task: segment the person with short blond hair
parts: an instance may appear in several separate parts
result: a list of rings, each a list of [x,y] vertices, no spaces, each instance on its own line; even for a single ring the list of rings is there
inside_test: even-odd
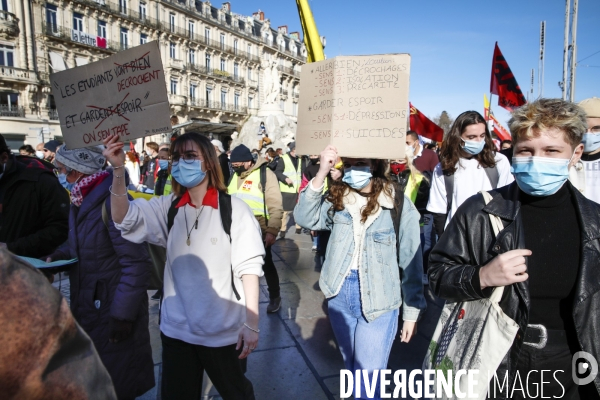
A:
[[[495,372],[500,383],[508,376],[508,385],[491,384],[488,398],[507,399],[527,398],[524,393],[535,393],[542,381],[544,396],[567,399],[597,399],[600,377],[596,377],[590,384],[578,386],[573,379],[577,352],[584,351],[598,359],[600,355],[598,344],[600,325],[597,316],[600,309],[600,241],[600,205],[586,198],[568,180],[570,167],[578,162],[583,152],[582,136],[588,131],[585,112],[578,105],[559,99],[540,99],[514,110],[509,124],[514,146],[512,170],[516,180],[512,184],[489,192],[492,198],[487,205],[482,194],[473,195],[460,206],[430,256],[429,273],[430,285],[436,295],[450,302],[461,302],[489,298],[496,287],[505,287],[499,304],[503,312],[518,324],[519,328],[512,346]],[[503,226],[497,236],[493,233],[490,216],[500,217]],[[544,380],[539,374],[540,370],[552,370],[553,379]]]

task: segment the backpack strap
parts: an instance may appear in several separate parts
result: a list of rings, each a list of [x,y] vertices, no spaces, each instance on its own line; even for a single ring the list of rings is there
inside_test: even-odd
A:
[[[496,164],[496,166],[490,168],[486,167],[485,166],[484,170],[491,184],[492,188],[492,189],[496,189],[498,187],[499,179],[499,172]]]
[[[224,232],[228,235],[231,244],[232,242],[231,236],[232,214],[232,208],[231,197],[229,194],[219,191],[219,208],[221,219],[222,224]],[[234,281],[233,267],[232,264],[230,269],[231,273],[231,283],[233,291],[238,302],[241,298],[236,288]]]
[[[167,225],[168,231],[169,233],[174,223],[174,220],[178,212],[178,208],[176,208],[176,206],[180,200],[182,198],[180,197],[175,196],[168,211],[167,218]]]
[[[445,172],[443,172],[444,181],[445,185],[446,192],[447,206],[447,210],[446,214],[449,214],[451,209],[453,200],[454,182],[454,174],[450,175]]]
[[[260,167],[260,183],[263,195],[263,199],[264,215],[267,227],[268,225],[268,218],[266,202],[266,188],[267,164],[262,164]]]
[[[394,228],[396,236],[397,253],[399,257],[400,248],[399,229],[400,231],[401,216],[403,209],[405,197],[403,192],[398,184],[395,184],[394,187],[395,191],[394,200],[394,207],[391,211],[391,215],[393,220]]]

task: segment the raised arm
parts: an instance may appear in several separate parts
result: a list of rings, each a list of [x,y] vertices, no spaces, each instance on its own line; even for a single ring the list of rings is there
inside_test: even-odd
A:
[[[111,201],[112,219],[115,223],[121,223],[125,217],[129,209],[129,203],[125,179],[125,170],[124,166],[125,160],[125,155],[123,151],[124,143],[118,141],[119,137],[115,135],[107,138],[103,142],[106,147],[103,153],[112,166],[114,170],[110,196]]]

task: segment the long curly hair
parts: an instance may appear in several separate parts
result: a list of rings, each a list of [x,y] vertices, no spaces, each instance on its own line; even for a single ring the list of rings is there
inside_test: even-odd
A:
[[[347,184],[340,181],[334,181],[331,186],[328,193],[327,199],[332,205],[333,211],[340,211],[345,208],[343,199],[350,191],[354,191],[367,198],[367,205],[361,210],[361,222],[365,223],[367,218],[378,211],[380,207],[377,199],[382,191],[391,198],[393,198],[393,186],[392,182],[389,178],[388,171],[388,162],[385,160],[375,159],[371,159],[372,171],[372,188],[370,193],[364,194],[352,188]]]
[[[467,126],[482,123],[485,127],[485,144],[483,150],[477,155],[473,157],[478,160],[481,166],[488,168],[495,167],[496,163],[495,158],[495,147],[487,124],[483,116],[479,113],[475,111],[466,111],[458,116],[443,141],[440,156],[441,167],[445,174],[452,175],[456,172],[458,163],[461,157],[462,143],[461,135],[465,132]]]

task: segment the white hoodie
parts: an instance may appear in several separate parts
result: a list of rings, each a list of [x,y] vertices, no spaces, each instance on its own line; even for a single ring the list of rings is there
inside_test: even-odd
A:
[[[232,209],[231,244],[222,227],[219,210],[207,205],[197,209],[188,204],[178,209],[171,231],[167,233],[167,214],[174,197],[172,195],[155,197],[149,201],[138,199],[130,202],[129,210],[122,223],[115,225],[126,239],[136,243],[147,242],[168,248],[164,279],[164,289],[160,328],[165,335],[188,343],[213,347],[219,347],[237,343],[239,332],[246,320],[245,298],[241,278],[244,274],[263,275],[262,268],[265,253],[260,228],[256,219],[247,205],[237,198],[232,198]],[[234,282],[241,299],[237,301],[231,285],[231,271],[233,267]],[[198,229],[194,228],[197,212],[202,209],[198,221]],[[187,233],[191,228],[190,247],[186,245]]]

